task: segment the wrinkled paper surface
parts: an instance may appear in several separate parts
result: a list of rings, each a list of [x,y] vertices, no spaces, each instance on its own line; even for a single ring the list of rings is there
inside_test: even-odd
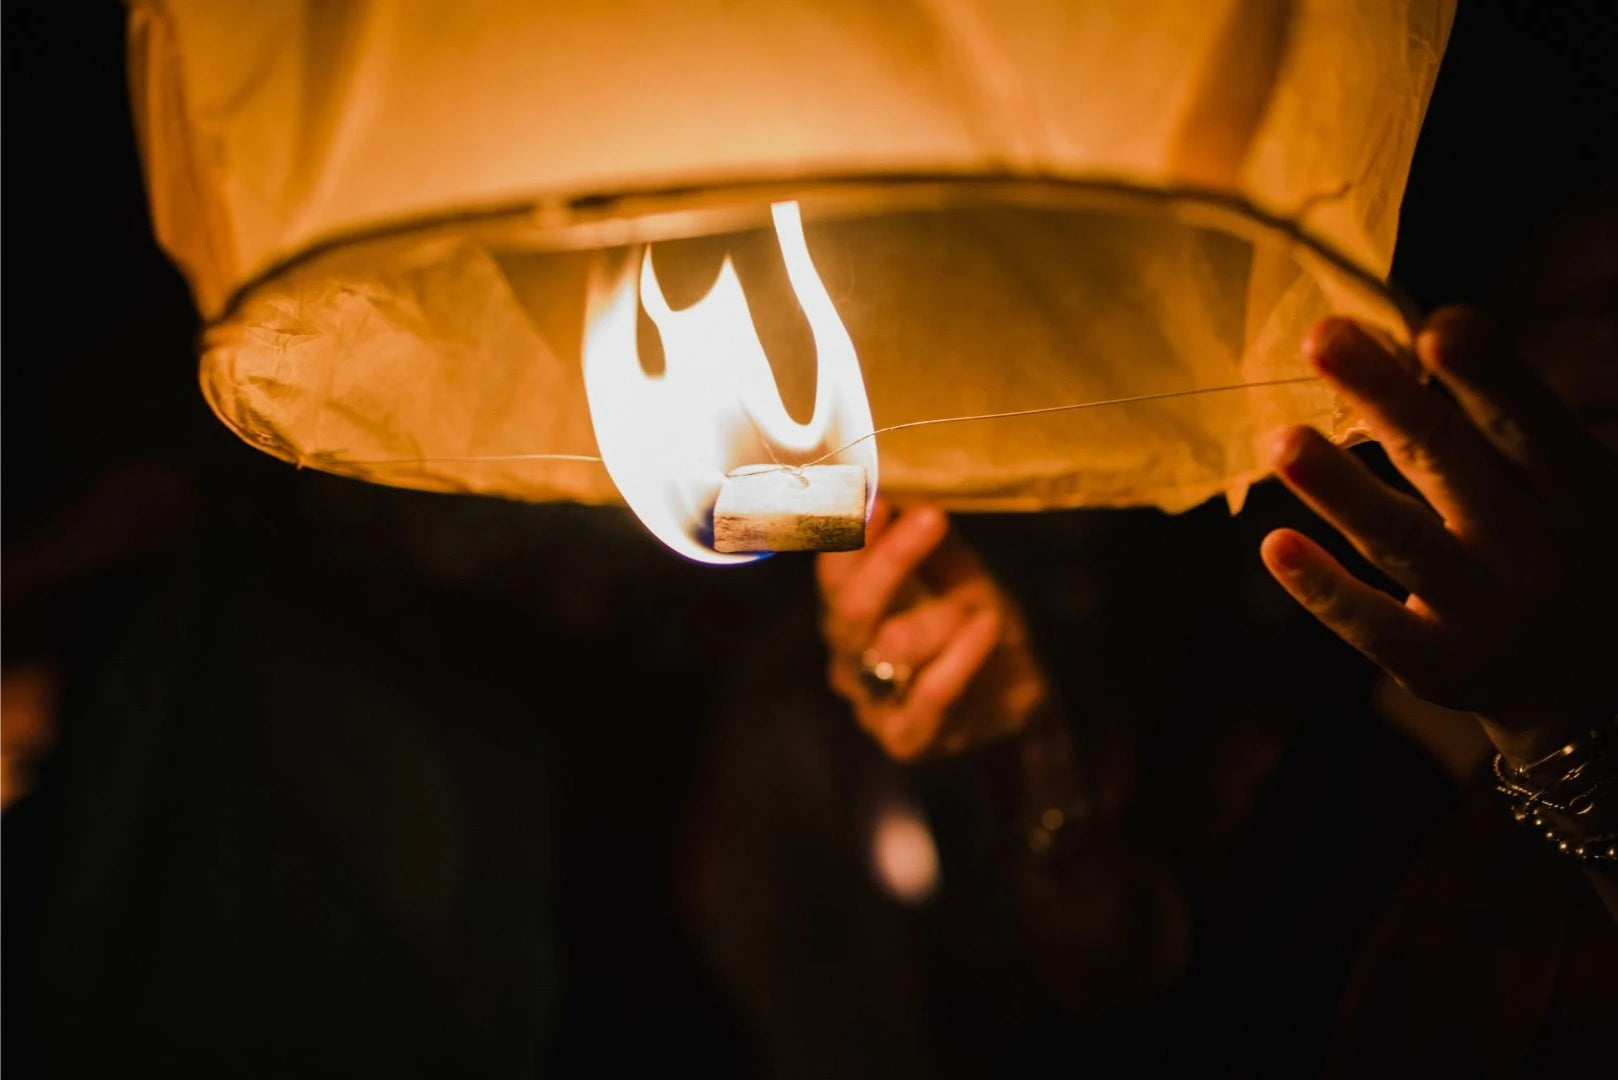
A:
[[[637,208],[725,210],[662,218],[660,237],[724,222],[740,250],[757,243],[767,197],[800,193],[809,248],[857,348],[877,427],[1307,376],[1297,345],[1310,323],[1331,312],[1360,317],[1407,344],[1409,317],[1384,290],[1408,167],[1453,17],[1454,0],[1229,0],[1199,4],[1135,0],[728,3],[431,4],[129,0],[130,77],[154,223],[208,322],[199,376],[214,411],[248,442],[289,461],[386,484],[537,500],[619,501],[601,464],[521,455],[597,455],[579,364],[592,246],[636,239]],[[1261,478],[1264,439],[1285,423],[1307,422],[1345,443],[1364,434],[1317,381],[990,420],[924,425],[878,436],[883,492],[971,510],[1150,504],[1178,511]],[[938,182],[934,197],[884,199],[884,181],[925,178]],[[761,279],[749,302],[773,303]]]

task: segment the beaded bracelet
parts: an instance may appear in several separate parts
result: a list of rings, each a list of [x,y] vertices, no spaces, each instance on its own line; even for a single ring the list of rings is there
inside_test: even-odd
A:
[[[1618,833],[1609,833],[1593,836],[1579,836],[1562,832],[1553,827],[1542,815],[1522,812],[1514,808],[1513,815],[1518,822],[1526,822],[1542,834],[1555,850],[1587,865],[1618,863]]]
[[[1535,828],[1555,850],[1585,864],[1610,864],[1618,862],[1618,832],[1586,833],[1564,830],[1546,816],[1546,811],[1581,820],[1610,823],[1613,814],[1596,814],[1598,794],[1618,772],[1614,765],[1618,758],[1611,732],[1618,731],[1618,715],[1607,728],[1596,728],[1538,760],[1519,768],[1507,767],[1501,754],[1494,755],[1493,765],[1497,791],[1509,800],[1514,819]],[[1542,778],[1547,765],[1558,767],[1560,774],[1548,780]]]
[[[1536,789],[1525,785],[1516,780],[1517,770],[1508,771],[1501,754],[1496,753],[1494,760],[1494,771],[1496,779],[1496,790],[1509,798],[1523,800],[1527,806],[1537,806],[1573,816],[1586,816],[1594,807],[1594,794],[1612,778],[1608,775],[1597,775],[1585,789],[1570,795],[1559,795],[1561,789],[1579,780],[1592,762],[1582,762],[1572,767],[1546,789]]]

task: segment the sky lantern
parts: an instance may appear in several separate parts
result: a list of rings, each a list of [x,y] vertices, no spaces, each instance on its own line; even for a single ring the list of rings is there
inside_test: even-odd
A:
[[[972,0],[500,3],[128,0],[133,107],[157,239],[185,275],[202,319],[199,380],[212,410],[247,443],[291,463],[381,484],[527,500],[627,505],[674,552],[712,564],[749,562],[775,550],[857,548],[873,497],[926,498],[958,512],[1150,505],[1177,512],[1224,493],[1234,508],[1265,473],[1264,438],[1284,424],[1308,423],[1346,445],[1365,433],[1300,357],[1302,333],[1325,314],[1350,315],[1407,344],[1414,315],[1387,281],[1408,168],[1454,15],[1454,0]]]

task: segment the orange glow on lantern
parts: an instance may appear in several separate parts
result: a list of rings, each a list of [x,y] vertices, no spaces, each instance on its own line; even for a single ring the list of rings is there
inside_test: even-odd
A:
[[[1327,314],[1351,317],[1408,347],[1415,315],[1388,280],[1408,166],[1453,21],[1455,0],[1189,4],[1176,0],[1044,0],[906,5],[814,0],[791,4],[660,3],[340,5],[281,0],[238,6],[129,0],[129,70],[148,198],[158,239],[185,275],[203,322],[198,379],[210,407],[244,441],[285,461],[379,484],[534,501],[629,506],[668,547],[706,563],[747,563],[764,550],[830,549],[860,540],[839,527],[875,494],[878,441],[883,495],[965,512],[1149,505],[1177,513],[1223,493],[1233,509],[1268,471],[1267,439],[1282,426],[1306,423],[1342,446],[1366,437],[1365,422],[1314,375],[1298,349],[1304,331]],[[814,386],[814,415],[783,406],[766,329],[790,301],[760,301],[741,255],[695,293],[673,287],[682,244],[747,250],[774,239],[814,344],[812,360],[789,365],[793,390]],[[779,468],[842,468],[796,507]],[[666,365],[643,364],[642,335],[656,332]],[[739,516],[718,510],[743,486],[751,500]]]

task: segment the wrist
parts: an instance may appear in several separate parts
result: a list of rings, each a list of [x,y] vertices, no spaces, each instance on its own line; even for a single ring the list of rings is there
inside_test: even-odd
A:
[[[1484,732],[1507,766],[1513,769],[1523,769],[1559,751],[1592,726],[1588,723],[1581,723],[1563,716],[1556,716],[1539,713],[1530,717],[1519,713],[1477,716]]]

